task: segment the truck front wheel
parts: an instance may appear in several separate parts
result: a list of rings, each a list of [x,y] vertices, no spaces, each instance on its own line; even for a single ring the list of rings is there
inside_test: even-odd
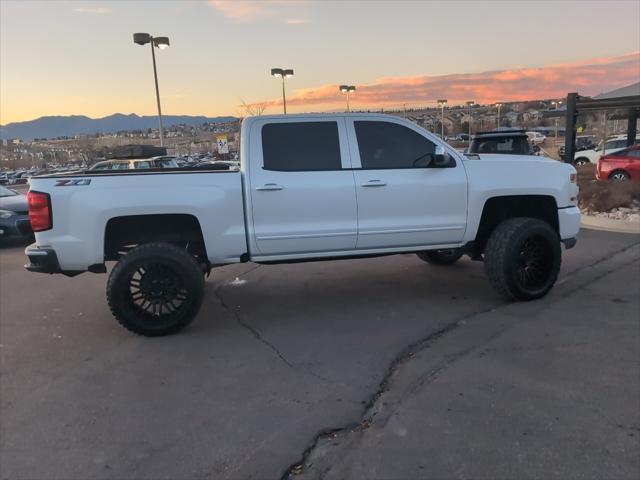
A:
[[[558,276],[561,262],[561,252],[559,236],[549,224],[540,220],[532,218],[511,218],[498,225],[489,238],[484,253],[485,270],[490,282],[498,292],[508,299],[524,301],[536,299],[545,295],[553,286]]]
[[[200,309],[204,293],[204,281],[201,268],[187,251],[167,243],[151,243],[141,245],[133,249],[116,264],[109,277],[107,285],[107,300],[112,313],[121,325],[134,333],[146,336],[160,336],[172,334],[182,329],[191,322]]]

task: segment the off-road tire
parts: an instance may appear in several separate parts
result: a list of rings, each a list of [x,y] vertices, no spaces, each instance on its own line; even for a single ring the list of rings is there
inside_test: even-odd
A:
[[[435,250],[418,252],[416,255],[422,260],[433,265],[440,265],[442,266],[451,265],[455,263],[463,256],[464,252],[462,249],[445,249],[443,250]]]
[[[549,292],[557,279],[561,263],[561,249],[559,236],[547,222],[532,218],[517,217],[505,220],[497,226],[490,236],[484,251],[484,263],[486,273],[491,284],[501,295],[510,300],[526,301],[540,298]],[[532,256],[532,251],[537,251],[538,257]]]
[[[107,299],[111,312],[121,325],[132,332],[141,335],[151,337],[173,334],[184,328],[194,319],[200,308],[204,294],[204,280],[201,267],[187,251],[171,244],[157,242],[140,245],[121,258],[112,271],[107,282]]]

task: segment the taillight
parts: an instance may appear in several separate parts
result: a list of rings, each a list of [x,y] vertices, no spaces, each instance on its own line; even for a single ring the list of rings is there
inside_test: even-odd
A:
[[[29,191],[27,195],[30,221],[32,229],[35,232],[44,231],[52,228],[52,215],[51,202],[49,194],[35,191]]]

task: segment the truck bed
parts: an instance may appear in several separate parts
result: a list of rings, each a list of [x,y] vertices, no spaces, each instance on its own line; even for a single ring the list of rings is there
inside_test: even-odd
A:
[[[104,234],[99,235],[96,242],[96,232],[105,232],[109,219],[125,216],[172,214],[192,215],[200,225],[209,261],[213,264],[237,262],[247,250],[243,206],[241,172],[233,170],[192,169],[150,169],[142,171],[129,170],[102,172],[74,172],[34,177],[30,179],[31,190],[49,194],[51,199],[53,228],[38,234],[38,247],[55,244],[59,263],[69,269],[86,270],[89,266],[104,262]]]

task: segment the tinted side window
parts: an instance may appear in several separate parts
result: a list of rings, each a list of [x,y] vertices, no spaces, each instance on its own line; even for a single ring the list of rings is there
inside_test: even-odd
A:
[[[306,171],[337,170],[342,169],[337,122],[296,122],[294,123],[276,123],[264,125],[262,129],[262,140],[264,168],[268,170],[285,171]]]
[[[409,168],[426,167],[435,153],[435,144],[411,129],[395,123],[379,121],[354,121],[362,166],[365,169]]]

